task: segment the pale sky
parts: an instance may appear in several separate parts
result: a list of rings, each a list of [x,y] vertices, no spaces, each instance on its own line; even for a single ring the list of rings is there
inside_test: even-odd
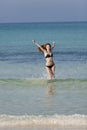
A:
[[[54,22],[58,21],[56,22],[75,21],[87,21],[87,0],[0,0],[0,23],[7,22]]]

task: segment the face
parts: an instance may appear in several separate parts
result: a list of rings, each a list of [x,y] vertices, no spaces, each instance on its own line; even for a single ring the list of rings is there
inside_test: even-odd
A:
[[[50,45],[46,45],[46,49],[49,50],[51,49],[51,46]]]

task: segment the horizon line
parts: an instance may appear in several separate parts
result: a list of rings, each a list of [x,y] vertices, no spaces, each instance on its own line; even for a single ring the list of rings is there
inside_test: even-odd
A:
[[[0,22],[0,24],[17,24],[15,23],[19,24],[23,24],[27,23],[25,24],[32,23],[86,23],[87,21],[33,21],[29,22]]]

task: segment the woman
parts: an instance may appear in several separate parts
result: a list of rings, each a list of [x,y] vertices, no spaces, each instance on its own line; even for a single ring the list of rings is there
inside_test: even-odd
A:
[[[31,41],[37,46],[39,51],[43,52],[44,56],[46,60],[46,68],[49,78],[49,79],[53,79],[55,76],[55,65],[53,59],[53,55],[52,50],[55,46],[55,42],[53,42],[52,47],[50,43],[42,44],[44,45],[39,45],[39,43],[38,43],[34,40]]]

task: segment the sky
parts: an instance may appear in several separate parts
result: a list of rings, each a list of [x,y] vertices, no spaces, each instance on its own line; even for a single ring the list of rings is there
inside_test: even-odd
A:
[[[83,21],[87,21],[87,0],[0,0],[0,23],[17,22],[61,22]]]

